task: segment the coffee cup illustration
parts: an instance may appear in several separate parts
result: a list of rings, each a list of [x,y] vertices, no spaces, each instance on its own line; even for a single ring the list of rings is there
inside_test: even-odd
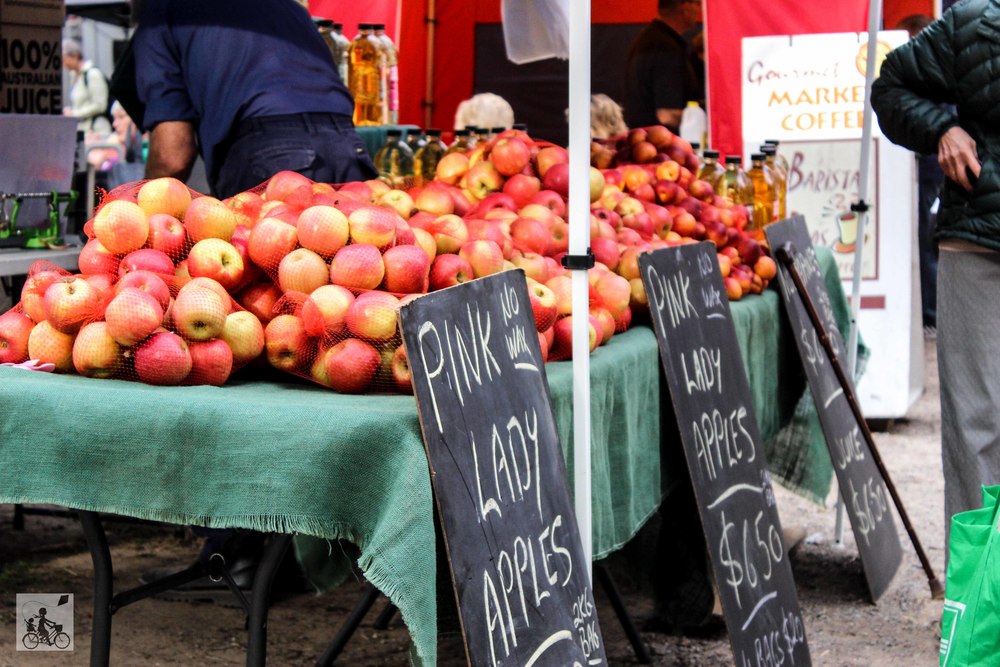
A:
[[[859,220],[857,215],[853,210],[839,214],[837,217],[840,235],[839,239],[834,245],[834,250],[841,253],[849,253],[853,252],[856,246]]]

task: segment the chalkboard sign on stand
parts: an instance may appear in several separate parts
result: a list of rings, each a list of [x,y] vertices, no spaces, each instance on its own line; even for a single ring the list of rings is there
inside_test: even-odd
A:
[[[872,601],[877,601],[889,586],[901,562],[901,547],[890,506],[890,495],[834,369],[826,355],[815,327],[786,267],[779,262],[778,283],[832,460],[839,487],[855,537]],[[812,246],[804,218],[797,216],[766,227],[765,232],[771,248],[776,250],[789,242],[794,249],[794,262],[818,314],[835,355],[842,358],[845,347],[839,332],[822,274]]]
[[[786,552],[764,452],[714,244],[700,243],[660,250],[640,256],[640,268],[686,458],[719,591],[737,666],[788,664],[807,667],[811,662],[795,586]]]
[[[457,599],[467,654],[472,665],[543,665],[565,667],[607,664],[589,576],[590,563],[585,562],[530,303],[523,271],[508,271],[424,296],[401,308],[400,319]]]

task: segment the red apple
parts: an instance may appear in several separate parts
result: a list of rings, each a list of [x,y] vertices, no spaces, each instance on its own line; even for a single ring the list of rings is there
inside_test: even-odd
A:
[[[382,248],[392,245],[395,238],[396,224],[399,216],[392,210],[375,206],[365,206],[351,213],[348,219],[350,239],[352,243],[373,245],[377,248]]]
[[[468,157],[462,153],[456,152],[443,156],[437,165],[436,169],[435,180],[444,183],[451,185],[456,185],[466,174],[470,167]]]
[[[421,190],[414,200],[414,207],[420,211],[431,213],[437,215],[442,215],[454,213],[455,205],[454,200],[449,192],[443,185],[432,183]]]
[[[206,277],[215,280],[228,290],[236,288],[240,283],[243,277],[245,268],[241,254],[232,244],[219,238],[207,238],[195,243],[188,255],[188,272],[193,278]]]
[[[412,228],[411,231],[414,236],[414,244],[423,249],[431,261],[437,256],[437,245],[434,236],[427,230],[420,228]]]
[[[184,224],[188,235],[194,243],[210,238],[214,238],[229,241],[238,223],[237,215],[231,209],[218,199],[205,195],[192,200],[184,217]]]
[[[10,310],[0,316],[0,363],[20,363],[28,360],[29,346],[29,338],[36,324],[26,315],[14,310]],[[67,332],[71,335],[74,332]]]
[[[81,273],[88,275],[109,273],[117,275],[120,260],[118,256],[112,253],[103,246],[97,238],[88,241],[81,250],[78,259],[78,267]]]
[[[555,293],[550,288],[539,282],[532,280],[528,282],[529,299],[535,322],[537,331],[542,332],[551,327],[555,322],[558,312]]]
[[[187,234],[184,225],[174,216],[164,213],[156,213],[149,216],[149,235],[147,241],[149,248],[163,252],[174,261],[182,259],[187,239]]]
[[[126,288],[115,295],[108,304],[105,310],[105,320],[108,325],[107,332],[120,345],[128,347],[140,342],[161,326],[164,318],[164,311],[155,297],[137,288]]]
[[[114,200],[106,203],[99,209],[93,220],[93,226],[96,237],[106,249],[115,254],[125,254],[143,247],[147,240],[149,233],[149,224],[147,215],[138,204],[124,200]]]
[[[264,325],[271,320],[275,314],[274,307],[282,295],[280,288],[269,281],[250,285],[237,294],[236,300],[241,307],[254,314]]]
[[[265,329],[265,347],[269,363],[278,370],[295,371],[304,368],[312,358],[314,351],[314,346],[305,330],[301,318],[290,314],[283,314],[277,316],[270,321]]]
[[[377,247],[366,244],[350,244],[340,249],[334,257],[330,265],[330,283],[353,289],[374,289],[380,285],[385,275],[385,269],[382,256]]]
[[[74,371],[72,354],[76,335],[63,333],[54,328],[44,320],[36,325],[30,331],[27,342],[27,357],[13,362],[17,363],[29,359],[37,360],[42,363],[52,363],[57,373],[69,373]],[[0,316],[0,363],[6,363],[5,352],[3,316]]]
[[[187,346],[191,361],[190,371],[182,382],[187,385],[211,385],[220,386],[224,384],[229,377],[234,367],[234,356],[232,350],[225,340],[220,338],[208,341],[192,342]]]
[[[437,254],[457,253],[468,240],[468,230],[465,221],[457,215],[449,214],[440,216],[433,221],[428,230],[435,238],[437,249]]]
[[[542,178],[544,178],[549,169],[555,164],[568,163],[569,159],[568,153],[565,148],[557,146],[550,146],[540,149],[535,157],[538,175]]]
[[[490,160],[501,175],[509,177],[521,172],[530,164],[531,156],[531,151],[527,142],[515,137],[501,139],[494,144],[490,152]]]
[[[551,241],[551,236],[548,226],[536,219],[524,217],[518,217],[511,225],[511,232],[514,248],[524,253],[543,255],[547,252]]]
[[[554,191],[564,198],[569,196],[569,163],[556,163],[551,166],[546,173],[542,181],[542,186],[544,189]]]
[[[616,239],[599,237],[591,239],[591,251],[594,255],[595,259],[605,265],[609,270],[615,270],[619,263],[620,256],[618,243]]]
[[[349,234],[349,225],[348,218],[339,210],[331,206],[313,206],[304,210],[298,218],[297,226],[299,243],[302,247],[313,251],[327,259],[332,258],[335,253],[348,242]]]
[[[43,305],[46,319],[58,330],[64,333],[76,333],[84,323],[96,317],[101,303],[101,294],[82,277],[65,277],[51,283],[45,291]]]
[[[514,266],[522,269],[525,273],[526,277],[544,283],[548,278],[548,266],[543,256],[537,253],[527,253],[515,252],[510,261]]]
[[[164,331],[151,335],[149,339],[137,348],[134,353],[135,369],[140,380],[148,384],[171,386],[181,384],[192,370],[192,359],[186,341],[174,333]]]
[[[36,322],[45,321],[44,298],[45,292],[52,283],[64,277],[65,273],[55,270],[43,270],[31,273],[27,278],[22,289],[20,303],[23,313]]]
[[[307,334],[314,337],[322,337],[326,335],[337,335],[343,333],[346,328],[346,315],[349,308],[355,299],[354,294],[346,288],[338,285],[324,285],[313,292],[307,297],[302,306],[301,316],[304,328]]]
[[[164,310],[170,302],[170,290],[164,279],[153,273],[141,270],[137,270],[129,273],[121,278],[115,285],[114,289],[116,294],[127,288],[136,288],[151,294],[159,303]]]
[[[407,393],[412,394],[412,371],[408,363],[404,346],[400,345],[394,352],[391,362],[391,370],[396,389],[402,393]]]
[[[389,292],[398,293],[423,293],[427,291],[429,283],[430,259],[423,249],[414,245],[400,245],[389,249],[383,255],[383,261],[385,269],[385,287]]]
[[[179,291],[171,309],[171,316],[175,328],[186,339],[192,341],[203,341],[218,337],[222,332],[226,318],[230,311],[229,303],[224,301],[216,292],[205,287],[188,284]]]
[[[518,173],[508,178],[503,187],[503,193],[512,198],[518,209],[523,207],[529,203],[531,197],[538,193],[541,188],[541,181],[537,178],[533,176]]]
[[[325,354],[325,369],[329,385],[336,391],[343,393],[361,393],[369,386],[379,369],[381,360],[378,351],[370,344],[354,338],[348,338],[331,347]]]
[[[273,175],[267,182],[264,194],[265,199],[270,200],[275,200],[288,201],[293,195],[297,195],[301,188],[305,188],[304,192],[308,192],[311,197],[313,181],[305,176],[296,172],[289,170],[283,170]]]
[[[487,240],[475,240],[464,244],[460,250],[459,255],[467,261],[472,268],[474,277],[479,278],[498,273],[503,270],[504,258],[502,250],[495,242]]]
[[[346,317],[346,322],[348,329],[353,335],[370,340],[380,341],[389,340],[397,333],[397,313],[399,306],[399,300],[387,292],[375,290],[359,294],[349,308]]]
[[[160,274],[173,275],[175,268],[173,260],[164,252],[150,248],[143,248],[132,252],[123,257],[119,264],[118,275],[123,276],[131,271],[142,270]]]
[[[552,290],[556,297],[557,312],[560,316],[572,313],[572,281],[569,275],[558,275],[551,278],[544,284]]]
[[[529,204],[539,204],[549,209],[555,216],[562,217],[566,216],[567,207],[565,198],[561,194],[550,189],[543,189],[530,198]],[[526,215],[523,208],[520,213],[522,216]]]
[[[473,279],[474,273],[472,268],[467,261],[458,255],[452,254],[440,254],[432,262],[429,278],[431,291],[447,288]]]
[[[471,166],[466,176],[467,189],[473,196],[476,200],[483,200],[489,193],[499,191],[503,185],[503,178],[492,163],[488,161],[481,161]]]
[[[276,272],[282,258],[296,248],[298,244],[298,233],[295,227],[276,218],[264,218],[253,227],[250,233],[247,248],[251,260],[265,271]]]

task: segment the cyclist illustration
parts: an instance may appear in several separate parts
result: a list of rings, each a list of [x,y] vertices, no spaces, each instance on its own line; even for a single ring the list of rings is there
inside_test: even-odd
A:
[[[39,608],[38,615],[25,619],[26,631],[22,638],[22,642],[26,649],[33,650],[41,643],[61,649],[67,648],[71,641],[69,635],[62,631],[63,626],[55,623],[46,617],[47,612],[46,608]]]

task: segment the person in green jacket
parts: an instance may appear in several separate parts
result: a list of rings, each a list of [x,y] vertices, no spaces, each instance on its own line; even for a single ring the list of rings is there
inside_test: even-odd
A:
[[[996,353],[1000,332],[1000,64],[1000,0],[962,0],[908,43],[890,52],[872,89],[871,101],[883,132],[891,141],[917,152],[936,154],[945,176],[934,238],[939,246],[937,297],[937,343],[942,419],[942,456],[945,487],[946,538],[951,515],[981,506],[981,485],[1000,484],[1000,354]]]

